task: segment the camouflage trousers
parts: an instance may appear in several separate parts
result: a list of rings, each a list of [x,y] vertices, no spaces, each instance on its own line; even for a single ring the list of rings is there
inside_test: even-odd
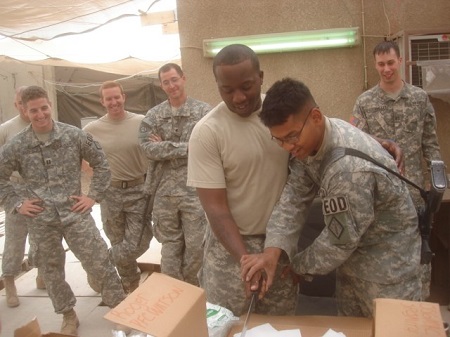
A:
[[[431,270],[432,268],[431,263],[427,263],[429,264],[421,264],[420,267],[421,271],[422,291],[421,301],[426,301],[430,295],[431,281]]]
[[[156,239],[162,244],[161,253],[161,272],[170,276],[197,286],[199,285],[197,274],[200,268],[202,262],[203,252],[201,245],[204,235],[206,224],[206,219],[205,214],[198,198],[196,195],[180,196],[157,196],[154,203],[153,216],[154,225],[153,229]]]
[[[394,284],[381,284],[372,282],[349,276],[339,272],[339,269],[337,272],[336,294],[338,310],[338,314],[342,316],[367,317],[373,317],[373,300],[376,298],[387,298],[408,300],[415,301],[420,301],[421,297],[421,284],[420,275],[415,275],[410,279]]]
[[[426,301],[430,295],[431,288],[431,284],[432,264],[428,263],[429,264],[421,264],[420,269],[422,285],[422,296],[421,300]],[[425,206],[422,198],[421,198],[420,194],[417,190],[413,188],[414,189],[410,189],[411,195],[412,196],[417,210]],[[419,215],[419,210],[418,213]]]
[[[103,302],[110,307],[114,307],[126,298],[118,275],[109,257],[107,246],[95,224],[94,220],[90,214],[82,214],[70,212],[64,215],[58,215],[55,210],[50,218],[47,213],[45,220],[39,217],[28,220],[29,226],[30,249],[33,253],[33,265],[38,267],[46,285],[47,290],[54,307],[56,313],[64,313],[75,307],[76,299],[70,286],[65,280],[65,253],[62,243],[63,237],[70,249],[81,263],[85,271],[100,281],[102,288],[101,294]]]
[[[139,282],[140,278],[140,273],[136,259],[144,253],[149,248],[150,242],[153,236],[151,224],[151,213],[148,212],[148,197],[143,194],[143,184],[134,187],[123,189],[114,187],[110,187],[105,198],[100,204],[104,231],[111,243],[110,254],[115,265],[122,280],[124,287],[128,288],[132,285]]]
[[[240,316],[247,312],[250,303],[245,294],[245,287],[240,274],[240,265],[228,252],[216,238],[208,225],[206,232],[203,264],[200,273],[200,286],[205,289],[207,301],[214,304],[227,308],[233,312],[235,316]],[[297,301],[298,286],[294,284],[292,278],[288,277],[281,279],[280,276],[282,269],[290,263],[286,254],[281,254],[273,284],[264,298],[256,302],[255,313],[273,315],[294,315]],[[242,236],[248,253],[261,253],[264,248],[265,235],[257,235],[255,236]]]
[[[3,276],[16,276],[21,272],[21,268],[24,257],[25,246],[28,233],[27,224],[27,220],[23,215],[17,214],[5,213],[5,238],[4,249],[2,259],[2,268]]]

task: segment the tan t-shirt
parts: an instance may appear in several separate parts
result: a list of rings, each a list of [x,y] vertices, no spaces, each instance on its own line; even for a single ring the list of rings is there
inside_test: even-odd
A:
[[[191,136],[189,144],[187,185],[202,188],[219,189],[223,188],[227,190],[228,203],[232,214],[239,228],[241,234],[248,235],[265,234],[267,222],[286,182],[288,170],[288,153],[271,140],[270,132],[262,123],[259,118],[259,111],[246,118],[241,117],[229,110],[223,101],[196,124]]]
[[[99,142],[105,153],[111,170],[112,177],[112,181],[130,181],[143,177],[147,170],[148,162],[140,146],[138,136],[140,124],[144,116],[129,112],[127,112],[125,119],[118,121],[109,118],[107,114],[99,119],[86,125],[83,130],[91,134],[95,140]]]
[[[11,119],[0,125],[0,147],[9,141],[16,135],[21,131],[27,127],[29,123],[25,121],[18,115]],[[15,179],[22,179],[17,171],[14,171],[11,176]]]
[[[29,125],[29,123],[25,121],[19,115],[11,119],[0,125],[0,146],[2,146],[7,142],[10,140],[17,134]]]

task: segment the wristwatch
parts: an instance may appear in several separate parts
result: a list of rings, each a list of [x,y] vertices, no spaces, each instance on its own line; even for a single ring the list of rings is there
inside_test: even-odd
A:
[[[23,203],[22,201],[16,205],[15,208],[15,212],[18,213],[19,213],[19,209],[22,207]]]

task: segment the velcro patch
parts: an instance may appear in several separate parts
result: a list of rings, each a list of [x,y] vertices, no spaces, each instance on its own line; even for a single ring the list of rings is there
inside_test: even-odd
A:
[[[140,128],[140,132],[143,133],[147,133],[148,131],[147,127],[145,125],[141,125]]]
[[[333,217],[328,225],[328,228],[331,233],[338,239],[340,239],[341,236],[344,231],[344,227],[337,218]]]
[[[346,196],[337,196],[335,197],[323,198],[322,202],[322,206],[323,214],[326,215],[336,214],[338,213],[345,212],[349,211],[348,200]]]

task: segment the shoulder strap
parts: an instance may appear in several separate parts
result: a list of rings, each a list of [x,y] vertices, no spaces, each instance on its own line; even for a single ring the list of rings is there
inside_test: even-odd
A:
[[[427,193],[426,191],[408,179],[404,177],[397,172],[387,167],[366,154],[358,150],[350,148],[338,147],[329,151],[324,155],[324,159],[321,164],[319,170],[320,175],[323,176],[323,174],[326,170],[331,164],[347,155],[358,157],[371,162],[376,165],[384,169],[390,173],[394,175],[408,184],[419,190],[422,198],[426,199]]]
[[[345,148],[341,147],[337,147],[332,149],[324,154],[324,159],[323,159],[319,168],[319,174],[322,179],[323,175],[330,165],[338,160],[342,158],[346,155],[345,150]]]

